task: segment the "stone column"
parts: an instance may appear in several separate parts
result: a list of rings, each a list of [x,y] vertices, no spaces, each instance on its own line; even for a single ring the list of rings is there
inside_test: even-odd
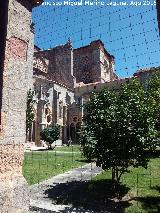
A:
[[[40,139],[41,141],[40,133],[42,129],[41,128],[42,119],[44,104],[42,100],[39,100],[37,104],[37,113],[36,118],[35,133],[35,145],[37,146],[41,146]]]
[[[26,106],[27,92],[32,86],[32,70],[34,41],[33,40],[33,33],[31,29],[31,15],[32,7],[39,1],[23,0],[5,0],[9,3],[4,7],[7,13],[5,30],[6,30],[4,42],[3,60],[0,65],[2,78],[1,87],[1,117],[0,140],[0,212],[14,213],[21,212],[28,212],[29,206],[29,192],[27,184],[22,174],[22,167],[24,155],[24,145],[26,137]]]
[[[63,143],[67,143],[68,139],[67,141],[67,106],[63,106],[63,128],[62,141]]]

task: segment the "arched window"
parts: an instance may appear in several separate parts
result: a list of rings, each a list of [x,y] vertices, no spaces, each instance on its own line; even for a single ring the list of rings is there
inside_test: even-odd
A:
[[[48,127],[51,123],[52,121],[51,111],[48,106],[47,104],[44,110],[45,116],[45,117],[47,124]]]
[[[62,118],[63,116],[63,102],[61,100],[59,103],[59,118]]]

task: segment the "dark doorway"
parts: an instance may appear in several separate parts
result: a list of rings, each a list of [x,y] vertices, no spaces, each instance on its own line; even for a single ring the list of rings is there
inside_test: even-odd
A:
[[[76,127],[74,123],[71,123],[70,128],[70,137],[73,143],[76,143]]]

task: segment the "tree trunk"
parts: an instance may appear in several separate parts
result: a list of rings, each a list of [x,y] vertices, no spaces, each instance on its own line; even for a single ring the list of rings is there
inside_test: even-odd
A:
[[[119,183],[119,174],[117,166],[116,169],[116,182]]]
[[[115,167],[112,167],[112,180],[114,183],[115,179]]]

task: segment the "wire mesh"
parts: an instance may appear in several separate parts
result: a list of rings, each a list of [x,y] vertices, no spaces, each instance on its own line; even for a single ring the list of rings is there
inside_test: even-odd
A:
[[[111,5],[99,6],[85,6],[85,0],[81,6],[46,6],[42,6],[34,10],[33,15],[33,21],[35,24],[35,44],[41,48],[46,49],[56,46],[60,44],[65,44],[69,37],[73,43],[73,47],[76,48],[87,45],[94,40],[100,39],[103,41],[108,52],[115,56],[115,63],[117,74],[121,77],[130,76],[139,69],[159,66],[159,51],[160,47],[159,38],[159,34],[155,1],[150,1],[150,5],[147,5],[147,1],[141,1],[141,6],[132,6],[130,1],[126,1],[129,6],[115,6]],[[110,1],[105,1],[106,5]]]
[[[92,41],[100,39],[105,45],[106,50],[115,57],[115,65],[116,73],[121,77],[132,76],[137,70],[147,68],[156,67],[160,66],[159,54],[160,50],[160,39],[157,18],[156,1],[73,1],[56,1],[62,4],[61,6],[57,5],[55,1],[45,1],[42,6],[34,9],[33,14],[33,21],[35,25],[35,45],[43,50],[47,50],[56,46],[64,44],[70,39],[75,49],[87,45]],[[104,183],[102,170],[96,168],[94,163],[87,164],[79,149],[78,145],[73,146],[57,148],[51,151],[33,151],[25,153],[24,172],[26,178],[31,187],[31,191],[33,198],[32,206],[34,206],[33,211],[39,211],[43,209],[53,212],[122,212],[126,211],[131,204],[127,199],[121,202],[116,202],[111,193],[111,182]],[[123,183],[132,188],[133,200],[136,197],[137,204],[129,211],[136,212],[141,212],[142,207],[145,212],[156,212],[160,208],[158,203],[159,177],[159,166],[155,161],[155,165],[151,164],[147,171],[142,169],[137,170],[133,173],[129,174],[123,178]],[[151,188],[155,192],[156,196],[149,199],[149,195]],[[102,180],[98,182],[98,178],[93,177],[98,173],[102,174]],[[83,4],[81,5],[73,6],[73,4],[78,2]],[[151,205],[147,206],[148,200],[153,201]],[[111,178],[111,173],[108,171],[108,178]],[[76,210],[73,209],[76,205]],[[94,200],[96,196],[97,200]]]

